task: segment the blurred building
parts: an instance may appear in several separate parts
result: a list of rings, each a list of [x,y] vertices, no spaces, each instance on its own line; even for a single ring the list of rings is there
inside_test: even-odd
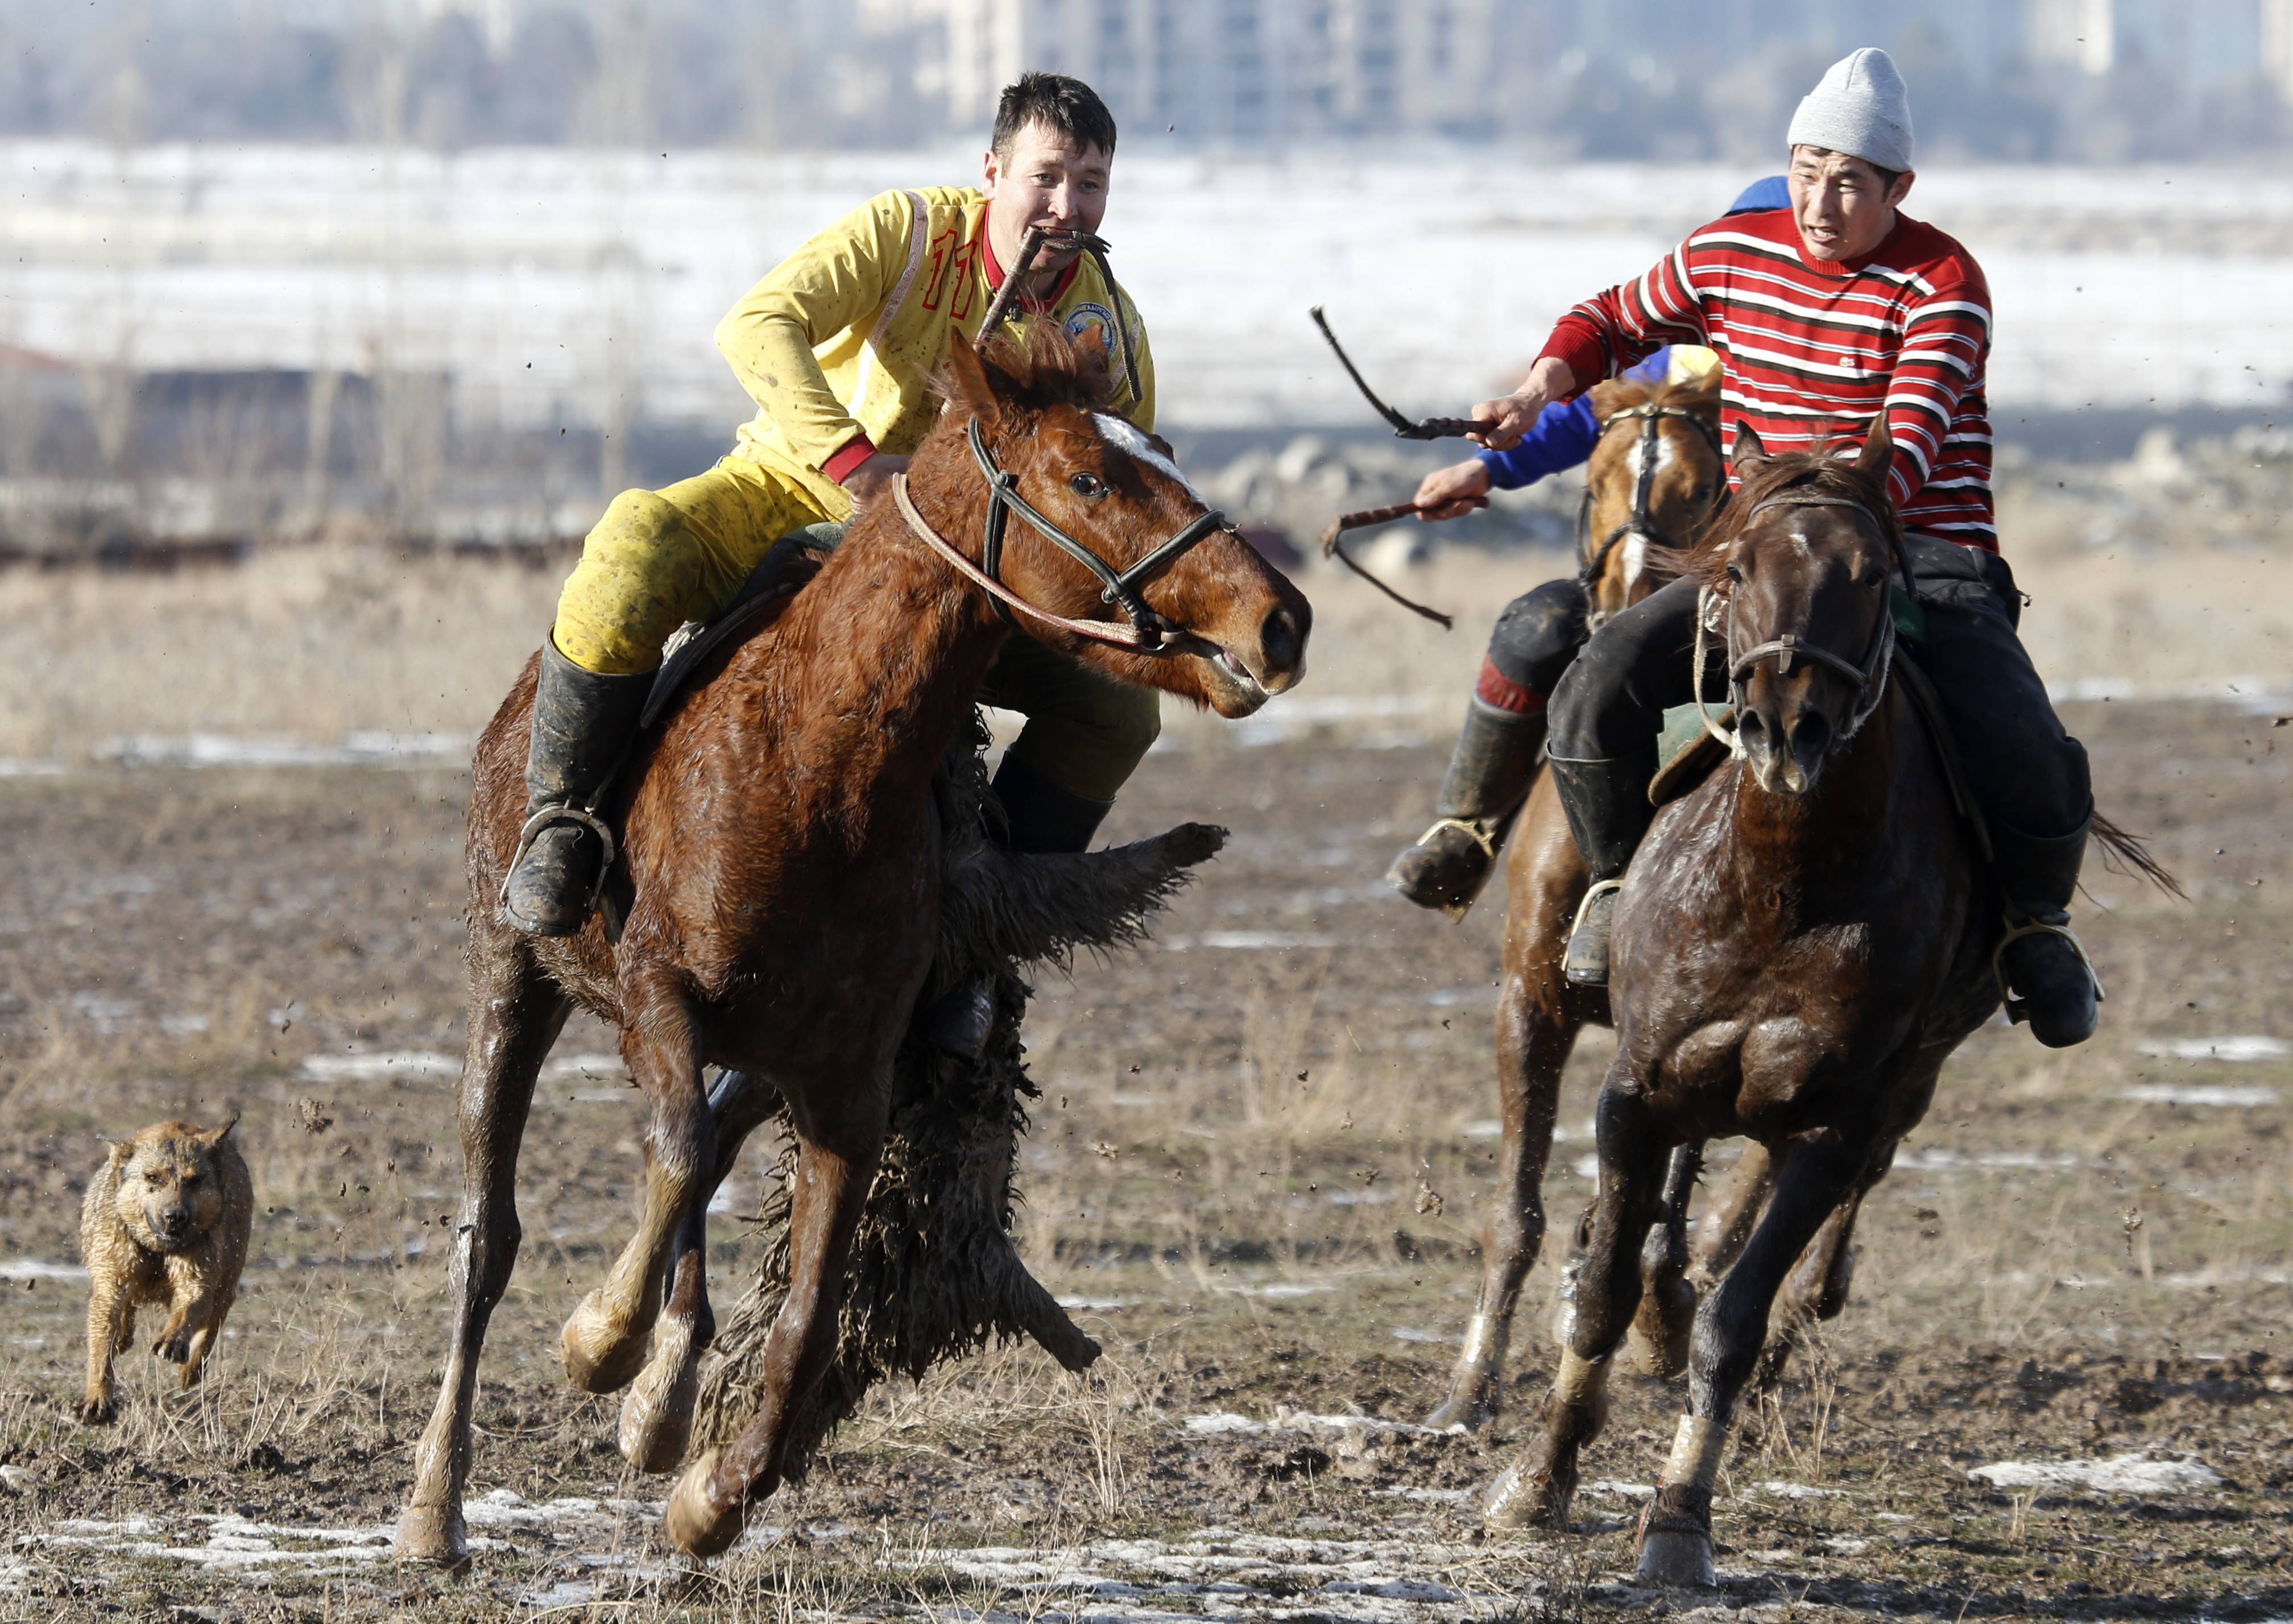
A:
[[[997,93],[1026,69],[1068,72],[1092,84],[1123,125],[1152,125],[1212,141],[1407,133],[1471,134],[1487,127],[1496,79],[1494,44],[1505,0],[908,0],[904,21],[938,34],[935,77],[953,126],[976,128],[992,119]]]

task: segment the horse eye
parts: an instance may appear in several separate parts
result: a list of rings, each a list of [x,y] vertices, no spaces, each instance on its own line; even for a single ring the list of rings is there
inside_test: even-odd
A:
[[[1737,565],[1731,562],[1726,568],[1725,574],[1730,582],[1741,583],[1745,578],[1742,571]]]
[[[1070,485],[1076,494],[1086,500],[1095,500],[1106,494],[1107,487],[1095,475],[1086,471],[1072,475]]]

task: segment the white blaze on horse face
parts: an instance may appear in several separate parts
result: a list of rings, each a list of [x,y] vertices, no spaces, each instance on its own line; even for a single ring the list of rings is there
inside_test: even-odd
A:
[[[1128,420],[1108,413],[1092,413],[1092,419],[1105,439],[1136,460],[1157,470],[1173,481],[1191,497],[1207,506],[1207,502],[1171,457],[1157,448],[1145,432]]]
[[[1626,537],[1622,544],[1624,589],[1629,594],[1644,567],[1647,539],[1644,534],[1636,530]]]
[[[1644,568],[1647,537],[1636,530],[1627,536],[1621,545],[1624,591],[1629,594]],[[1643,465],[1645,440],[1635,440],[1626,453],[1626,466],[1635,481],[1641,477]],[[1676,455],[1668,437],[1658,435],[1655,473],[1660,474],[1676,460]]]

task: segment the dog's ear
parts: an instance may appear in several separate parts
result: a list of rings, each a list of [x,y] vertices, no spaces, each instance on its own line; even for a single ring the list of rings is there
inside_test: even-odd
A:
[[[131,1141],[115,1140],[105,1136],[98,1135],[99,1142],[107,1147],[109,1165],[115,1168],[125,1165],[132,1153],[133,1145]]]
[[[232,1131],[240,1119],[240,1112],[234,1111],[223,1125],[200,1136],[200,1142],[204,1149],[212,1150],[221,1143]]]

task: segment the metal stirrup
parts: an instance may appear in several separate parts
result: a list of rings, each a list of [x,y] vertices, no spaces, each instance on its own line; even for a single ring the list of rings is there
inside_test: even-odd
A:
[[[591,812],[566,802],[544,805],[530,816],[521,828],[517,846],[506,870],[497,901],[507,917],[521,928],[531,929],[530,923],[522,921],[508,907],[508,895],[514,875],[541,832],[562,822],[585,827],[599,837],[604,846],[603,859],[583,904],[585,910],[595,909],[617,852],[617,844],[612,828]]]
[[[2011,1023],[2019,1023],[2027,1017],[2028,999],[2013,998],[2003,964],[2003,954],[2013,942],[2032,935],[2054,935],[2068,941],[2093,984],[2097,1004],[2107,1002],[2107,994],[2095,968],[2083,944],[2067,925],[2059,925],[2030,918],[2018,925],[2011,923],[1994,949],[1990,969]]]
[[[1455,828],[1468,834],[1494,864],[1498,855],[1498,850],[1493,836],[1480,826],[1479,820],[1444,816],[1434,823],[1418,838],[1415,844],[1422,848],[1445,828]]]
[[[1619,877],[1592,883],[1581,901],[1572,921],[1570,934],[1571,941],[1583,926],[1587,914],[1595,900],[1604,893],[1620,891],[1624,881]]]

